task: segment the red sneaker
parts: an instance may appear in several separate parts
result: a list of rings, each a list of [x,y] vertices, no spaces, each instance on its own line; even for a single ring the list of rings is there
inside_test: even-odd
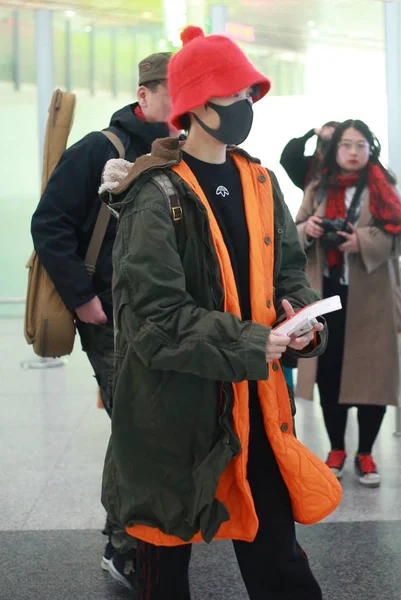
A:
[[[355,457],[355,465],[356,475],[359,481],[363,486],[372,488],[376,488],[380,486],[380,476],[378,473],[377,467],[373,459],[371,454],[360,454]]]
[[[341,479],[344,471],[344,467],[347,456],[346,452],[343,450],[331,450],[326,461],[326,464],[337,478],[337,479]]]

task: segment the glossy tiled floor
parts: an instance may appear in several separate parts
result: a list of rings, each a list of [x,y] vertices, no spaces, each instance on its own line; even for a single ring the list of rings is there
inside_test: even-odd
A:
[[[20,361],[33,358],[22,337],[22,322],[17,320],[0,320],[1,363],[0,420],[0,478],[0,600],[53,600],[57,597],[73,600],[113,600],[128,598],[98,567],[103,541],[100,531],[105,517],[99,500],[102,463],[109,433],[109,421],[103,411],[96,409],[96,387],[85,358],[77,347],[67,366],[58,369],[30,370],[21,368]],[[362,490],[353,476],[351,459],[344,480],[344,499],[342,505],[325,523],[309,528],[300,528],[300,539],[307,549],[312,564],[325,592],[325,600],[401,600],[401,438],[393,437],[394,411],[389,410],[374,452],[383,477],[383,486],[376,490]],[[196,547],[192,568],[193,599],[247,600],[229,543]],[[299,438],[321,456],[326,454],[327,442],[318,405],[300,400],[298,404],[297,429]],[[351,411],[348,432],[349,453],[354,453],[356,441],[355,417]]]

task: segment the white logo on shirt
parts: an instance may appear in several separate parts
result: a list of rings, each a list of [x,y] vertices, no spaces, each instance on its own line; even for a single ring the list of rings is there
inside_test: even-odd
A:
[[[229,195],[229,193],[228,189],[224,186],[219,186],[216,191],[216,195],[220,195],[224,197]]]

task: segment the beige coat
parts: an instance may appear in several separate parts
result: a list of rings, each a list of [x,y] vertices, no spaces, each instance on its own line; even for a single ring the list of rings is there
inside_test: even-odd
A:
[[[360,254],[349,254],[349,290],[343,367],[340,397],[340,404],[351,404],[397,405],[399,401],[400,367],[399,352],[399,344],[401,292],[398,259],[400,255],[400,238],[387,234],[371,225],[372,221],[369,205],[369,193],[367,188],[362,196],[362,206],[357,230],[361,249]],[[307,249],[308,263],[308,274],[311,286],[321,292],[324,271],[326,264],[326,254],[318,241]],[[313,213],[324,217],[326,208],[325,200],[318,206],[315,191],[310,187],[305,191],[304,200],[297,216],[298,228],[301,241],[305,245],[305,222]],[[300,360],[296,396],[312,400],[317,368],[317,360]]]

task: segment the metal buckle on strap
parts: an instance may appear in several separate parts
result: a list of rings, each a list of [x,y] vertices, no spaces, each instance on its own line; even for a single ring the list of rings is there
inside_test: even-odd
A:
[[[182,219],[183,214],[182,207],[180,206],[174,206],[176,207],[171,207],[172,217],[173,221],[178,221]]]

